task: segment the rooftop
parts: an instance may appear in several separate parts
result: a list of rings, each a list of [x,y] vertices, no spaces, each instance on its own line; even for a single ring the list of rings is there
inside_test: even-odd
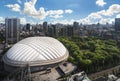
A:
[[[67,50],[62,43],[55,39],[50,37],[28,37],[30,38],[26,38],[22,40],[17,43],[11,48],[8,51],[4,56],[3,60],[6,64],[16,66],[20,66],[28,64],[31,66],[38,65],[42,65],[46,64],[55,63],[59,62],[68,58],[69,54],[68,56],[68,52]]]

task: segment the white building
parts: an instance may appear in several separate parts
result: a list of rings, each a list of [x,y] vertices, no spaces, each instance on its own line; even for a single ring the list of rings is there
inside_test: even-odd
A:
[[[12,48],[9,49],[5,55],[4,54],[3,60],[5,64],[5,70],[10,72],[16,69],[17,68],[22,67],[26,67],[24,66],[29,65],[31,67],[31,71],[36,71],[43,70],[49,67],[50,68],[54,67],[55,66],[59,63],[64,61],[68,58],[69,54],[67,50],[63,45],[62,43],[55,39],[50,37],[31,37],[24,39],[15,44]]]

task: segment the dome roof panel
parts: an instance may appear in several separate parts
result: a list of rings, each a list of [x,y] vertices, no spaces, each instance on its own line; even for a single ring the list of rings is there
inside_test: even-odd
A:
[[[26,38],[22,40],[17,43],[12,47],[9,49],[5,55],[3,60],[7,63],[9,63],[7,64],[12,63],[14,66],[16,63],[20,64],[29,63],[29,64],[37,62],[36,63],[42,62],[40,63],[44,63],[45,61],[45,63],[49,62],[53,61],[52,62],[64,60],[64,58],[67,58],[68,56],[68,52],[66,48],[64,47],[62,43],[55,39],[50,37],[28,37],[30,38]],[[9,59],[9,62],[8,61]]]

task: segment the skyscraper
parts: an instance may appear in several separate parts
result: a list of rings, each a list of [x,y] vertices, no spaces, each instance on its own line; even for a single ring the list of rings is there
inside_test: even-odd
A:
[[[20,19],[16,18],[6,18],[5,20],[6,34],[6,43],[17,43],[15,42],[19,41],[19,33],[20,23]]]
[[[74,36],[79,36],[80,34],[80,27],[78,22],[73,22],[73,32]]]
[[[43,31],[46,33],[48,31],[48,27],[47,22],[43,22]]]
[[[26,31],[29,31],[30,33],[30,24],[28,22],[26,25]]]
[[[73,22],[73,26],[75,30],[79,28],[79,23],[77,22]]]
[[[74,30],[72,26],[69,25],[65,28],[67,28],[66,32],[67,30],[67,36],[73,36],[74,32]]]
[[[120,31],[120,18],[115,18],[115,29],[116,31]]]

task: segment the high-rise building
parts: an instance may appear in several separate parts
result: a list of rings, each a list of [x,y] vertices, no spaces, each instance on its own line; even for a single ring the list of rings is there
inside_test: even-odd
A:
[[[116,31],[120,31],[120,18],[115,18],[115,29]]]
[[[73,25],[74,29],[80,28],[79,27],[79,23],[77,22],[73,22]]]
[[[66,33],[67,31],[67,36],[73,36],[73,27],[69,25],[65,28],[67,28]]]
[[[30,31],[30,24],[28,22],[26,25],[26,31]]]
[[[78,22],[73,22],[73,32],[74,36],[79,36],[80,34],[80,27]]]
[[[5,20],[6,34],[6,43],[17,43],[15,42],[19,41],[19,33],[20,23],[20,19],[16,18],[6,18]]]
[[[47,22],[43,22],[43,31],[46,33],[48,31],[48,27]]]

